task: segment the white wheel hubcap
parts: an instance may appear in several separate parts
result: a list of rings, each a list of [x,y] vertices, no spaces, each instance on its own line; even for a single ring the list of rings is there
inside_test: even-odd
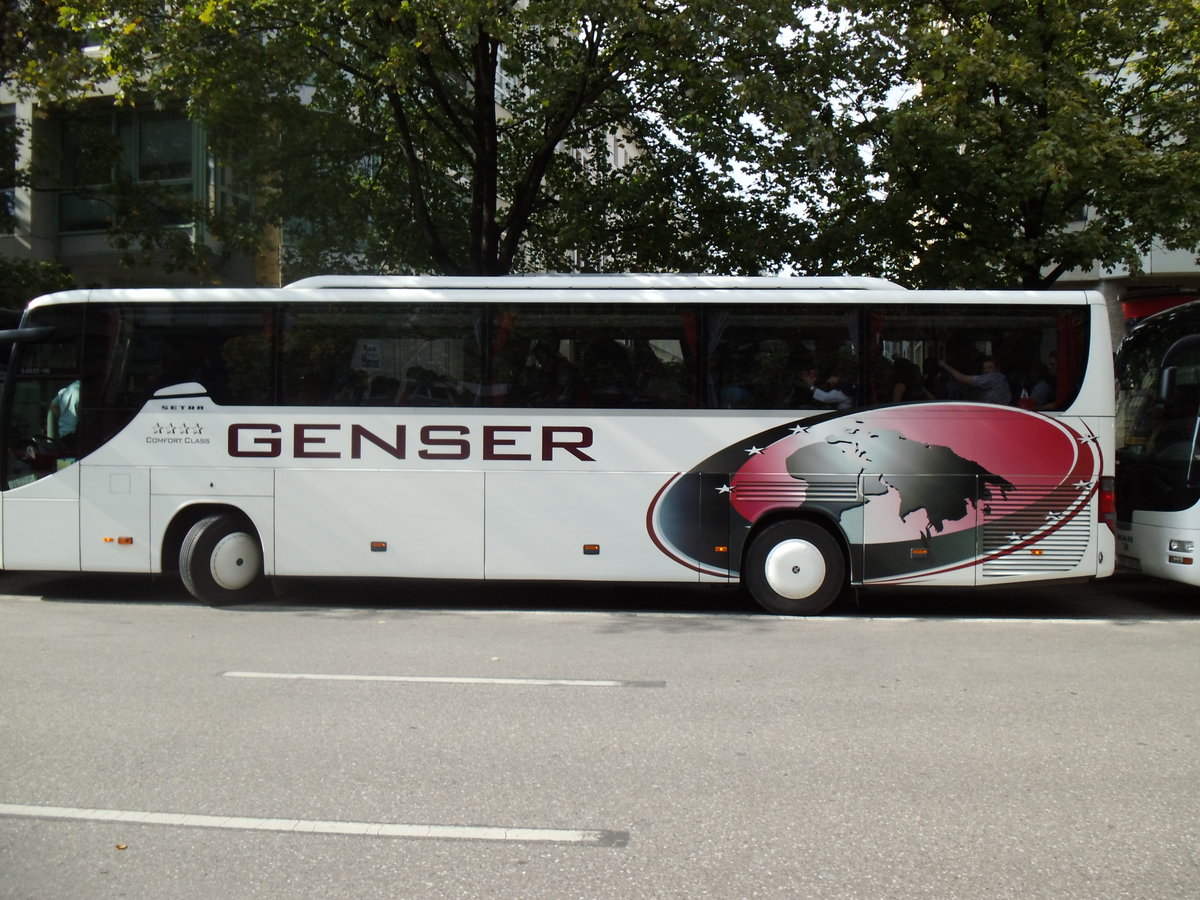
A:
[[[217,585],[226,590],[235,591],[246,587],[256,579],[261,568],[261,554],[256,540],[250,534],[239,532],[224,536],[215,546],[210,557],[210,572]]]
[[[815,593],[826,580],[826,567],[824,558],[818,548],[810,542],[799,539],[789,539],[781,542],[771,549],[766,558],[764,567],[767,584],[778,594],[789,599],[804,599]]]

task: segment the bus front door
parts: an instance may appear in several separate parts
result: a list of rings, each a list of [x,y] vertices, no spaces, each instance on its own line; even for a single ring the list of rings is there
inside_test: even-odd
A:
[[[9,569],[77,571],[80,567],[79,540],[79,422],[81,398],[81,365],[83,349],[83,305],[68,304],[37,309],[18,330],[7,333],[13,345],[4,391],[4,462],[0,467],[2,495],[3,567]]]

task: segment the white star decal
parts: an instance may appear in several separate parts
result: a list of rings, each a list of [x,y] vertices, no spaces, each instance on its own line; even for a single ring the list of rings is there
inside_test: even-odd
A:
[[[764,451],[756,446],[752,446],[751,448],[745,449],[749,456],[758,455]]]
[[[723,494],[731,493],[732,488],[727,484],[717,489],[718,493]]]

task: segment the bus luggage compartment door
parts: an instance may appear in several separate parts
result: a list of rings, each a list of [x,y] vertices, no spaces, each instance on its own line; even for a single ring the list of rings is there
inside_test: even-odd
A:
[[[487,473],[486,574],[488,578],[600,581],[606,580],[696,582],[700,577],[695,569],[682,565],[655,543],[647,524],[647,508],[672,473],[628,472],[551,472],[505,471]]]
[[[976,476],[910,472],[902,474],[865,474],[861,476],[864,502],[863,519],[863,550],[864,584],[908,584],[931,583],[966,586],[975,584],[979,547],[979,485]]]
[[[483,578],[483,472],[474,471],[316,470],[282,470],[276,471],[275,575],[453,578]]]

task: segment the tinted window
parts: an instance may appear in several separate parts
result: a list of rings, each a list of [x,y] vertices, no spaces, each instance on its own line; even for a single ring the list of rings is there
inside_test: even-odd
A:
[[[533,304],[494,310],[491,323],[491,377],[487,393],[491,405],[523,407],[662,408],[686,408],[700,405],[696,373],[697,316],[694,312],[656,305]]]
[[[707,310],[705,336],[707,363],[707,405],[722,408],[776,409],[845,409],[859,404],[859,316],[854,309],[827,311],[814,307],[778,305]]]
[[[453,304],[389,306],[345,303],[286,306],[281,320],[280,403],[299,406],[478,406],[482,395],[481,312],[477,307]]]
[[[134,304],[104,308],[107,316],[107,373],[99,403],[111,408],[137,411],[158,389],[184,383],[199,383],[215,403],[223,405],[258,405],[272,402],[272,313],[268,307],[244,304],[173,304]]]
[[[874,309],[867,317],[868,352],[865,376],[867,401],[872,403],[903,402],[925,399],[943,399],[1006,403],[1040,409],[1064,409],[1076,395],[1085,369],[1088,338],[1086,311],[1046,307],[977,307],[963,304],[951,306],[906,306]]]

